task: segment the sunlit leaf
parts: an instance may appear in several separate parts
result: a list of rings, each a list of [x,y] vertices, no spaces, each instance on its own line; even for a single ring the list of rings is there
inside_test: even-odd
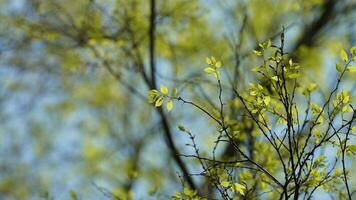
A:
[[[349,66],[347,69],[348,72],[355,73],[356,71],[356,66]]]
[[[209,74],[213,74],[216,73],[216,70],[210,67],[208,67],[204,69],[205,72]]]
[[[341,50],[340,53],[340,58],[345,62],[349,61],[348,60],[348,56],[346,51],[345,50]]]
[[[168,95],[168,91],[169,92],[167,87],[163,85],[160,85],[160,90],[163,95]]]
[[[336,66],[336,68],[338,72],[342,72],[343,68],[341,64],[337,63]]]
[[[169,111],[173,109],[173,101],[171,100],[169,100],[166,105],[167,110]]]
[[[164,98],[162,97],[160,97],[156,100],[155,105],[157,107],[158,107],[162,105],[164,100]]]
[[[233,186],[234,191],[236,191],[240,194],[244,196],[245,195],[244,190],[247,188],[243,185],[238,183],[234,183]]]
[[[226,188],[230,186],[230,182],[228,181],[224,181],[220,183],[221,186],[226,187]]]

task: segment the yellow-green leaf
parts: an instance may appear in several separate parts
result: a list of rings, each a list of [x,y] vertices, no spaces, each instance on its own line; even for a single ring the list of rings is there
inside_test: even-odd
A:
[[[173,88],[173,96],[177,96],[178,92],[177,88]]]
[[[233,186],[233,190],[236,191],[243,196],[245,195],[244,190],[247,188],[243,185],[238,183],[234,183]]]
[[[353,111],[351,107],[349,106],[345,106],[342,108],[342,112],[352,112]]]
[[[163,85],[160,85],[160,90],[163,95],[168,95],[168,91],[169,92],[167,87]]]
[[[351,66],[347,68],[347,72],[348,71],[352,73],[355,73],[356,71],[356,66]]]
[[[149,90],[148,93],[150,95],[155,96],[159,94],[159,91],[154,89],[153,90]]]
[[[354,132],[356,132],[356,126],[354,126],[350,129]]]
[[[270,96],[265,96],[263,100],[266,106],[268,106],[271,100]]]
[[[169,100],[166,105],[167,110],[169,111],[173,109],[173,101],[171,100]]]
[[[206,63],[210,65],[212,64],[212,63],[209,57],[206,58]]]
[[[217,61],[215,64],[215,67],[220,68],[222,64],[221,61]]]
[[[289,61],[289,65],[292,66],[293,64],[293,60],[291,58]]]
[[[262,56],[262,52],[257,50],[252,51],[254,52],[254,54],[258,56]]]
[[[292,79],[298,78],[299,76],[299,74],[297,73],[291,73],[293,74],[289,74],[288,77]]]
[[[157,107],[158,107],[162,105],[164,100],[164,98],[162,97],[160,97],[156,100],[155,105]]]
[[[230,186],[230,182],[228,181],[223,181],[223,183],[222,181],[220,185],[226,188]]]
[[[317,84],[313,83],[312,82],[309,86],[308,84],[307,90],[310,92],[314,91],[317,87]]]
[[[252,96],[256,96],[257,95],[257,91],[251,91],[250,94]]]
[[[253,72],[258,72],[261,68],[261,66],[258,66],[253,68],[250,70]]]
[[[348,60],[348,56],[346,51],[345,50],[341,50],[340,54],[340,58],[345,62],[349,61]]]
[[[350,50],[351,55],[354,56],[356,55],[356,46],[353,46]]]
[[[212,64],[216,63],[216,60],[214,56],[213,57],[212,55],[210,59]]]
[[[342,72],[343,68],[341,64],[337,63],[336,66],[336,68],[338,72]]]
[[[278,77],[276,76],[274,76],[270,78],[273,79],[271,80],[278,81]]]
[[[185,187],[183,190],[183,192],[185,195],[190,196],[194,195],[194,191],[190,189]]]
[[[217,71],[216,70],[210,67],[208,67],[204,69],[205,72],[209,74],[213,74]]]

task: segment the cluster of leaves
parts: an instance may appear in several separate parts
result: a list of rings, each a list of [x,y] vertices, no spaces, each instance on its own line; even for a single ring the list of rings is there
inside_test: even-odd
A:
[[[177,98],[177,88],[174,88],[172,93],[173,94],[169,95],[169,91],[167,87],[163,85],[161,85],[159,91],[155,89],[151,90],[148,92],[149,96],[149,103],[151,103],[155,105],[155,107],[160,107],[164,102],[166,98],[167,100],[166,107],[168,111],[172,110],[173,108],[173,100]]]
[[[320,186],[325,192],[344,186],[344,190],[338,193],[339,197],[352,197],[348,183],[348,171],[345,165],[345,156],[355,155],[355,145],[347,143],[355,130],[356,111],[352,105],[352,98],[349,91],[343,90],[339,92],[340,84],[345,74],[355,72],[355,67],[351,65],[356,61],[355,47],[350,49],[350,58],[343,49],[339,55],[344,64],[336,64],[338,75],[336,85],[323,102],[314,102],[313,93],[318,92],[318,86],[314,83],[306,85],[299,84],[298,80],[302,72],[302,67],[294,61],[290,54],[284,52],[284,33],[282,33],[280,46],[274,45],[269,41],[259,45],[259,49],[253,52],[259,57],[263,57],[263,64],[251,70],[268,81],[263,87],[260,83],[249,83],[249,90],[240,92],[237,88],[231,88],[236,98],[240,103],[240,108],[253,123],[255,128],[251,130],[256,134],[252,136],[256,138],[252,152],[248,153],[247,149],[240,148],[237,142],[242,141],[241,136],[247,131],[235,124],[240,124],[224,112],[225,103],[222,97],[223,88],[220,78],[221,61],[217,61],[214,57],[206,58],[206,62],[209,66],[205,68],[204,72],[215,76],[219,90],[220,111],[218,115],[196,103],[176,96],[176,92],[172,97],[168,96],[168,89],[161,86],[160,93],[157,89],[149,91],[150,100],[156,107],[161,106],[165,96],[169,101],[179,100],[194,107],[215,121],[218,127],[219,137],[215,140],[216,145],[212,151],[212,157],[205,157],[200,154],[193,134],[182,126],[178,127],[180,131],[187,133],[191,141],[190,146],[194,149],[195,155],[184,155],[198,160],[203,171],[197,176],[204,176],[210,184],[214,186],[223,199],[233,199],[239,195],[253,199],[259,196],[257,191],[269,193],[272,198],[311,197]],[[225,143],[232,146],[235,156],[230,160],[216,160],[215,153],[219,143]],[[190,190],[185,187],[184,192],[175,194],[172,199],[200,199],[199,192]],[[338,157],[333,158],[325,157],[321,151],[326,148],[338,148]],[[306,104],[295,99],[302,98],[306,99]],[[300,110],[306,107],[305,115],[301,114]],[[284,172],[282,178],[278,175],[280,171]],[[337,120],[340,115],[341,121]]]

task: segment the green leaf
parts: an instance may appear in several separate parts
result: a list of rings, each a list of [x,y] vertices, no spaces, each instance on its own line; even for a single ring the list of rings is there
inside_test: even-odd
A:
[[[212,64],[212,62],[208,56],[206,59],[206,63],[210,65]]]
[[[348,56],[346,51],[345,50],[341,50],[340,54],[340,58],[345,62],[349,61],[348,60]]]
[[[167,87],[163,85],[160,85],[160,90],[163,95],[168,95],[168,91],[169,92]]]
[[[216,73],[216,70],[210,67],[208,67],[204,69],[205,72],[209,74],[213,74]]]
[[[155,105],[157,107],[158,107],[162,105],[164,100],[164,98],[162,97],[160,97],[156,100]]]
[[[351,55],[354,56],[356,55],[356,46],[353,46],[350,50]]]
[[[254,52],[254,54],[258,56],[262,56],[262,52],[257,50],[252,51]]]
[[[195,192],[194,191],[190,189],[185,187],[183,190],[183,193],[187,196],[191,196],[195,195]]]
[[[220,183],[220,185],[226,188],[230,186],[230,182],[228,181],[224,181]]]
[[[253,72],[258,72],[261,68],[261,66],[258,66],[253,68],[250,70]]]
[[[153,90],[149,90],[148,93],[150,95],[158,95],[159,93],[159,91],[154,89]]]
[[[257,95],[257,91],[254,90],[250,92],[251,97],[252,96],[256,96]]]
[[[222,64],[221,61],[217,61],[215,64],[215,67],[220,68]]]
[[[342,112],[352,112],[353,111],[351,107],[349,106],[345,106],[342,108]]]
[[[212,64],[216,63],[216,60],[214,56],[213,57],[212,55],[210,59]]]
[[[348,72],[355,73],[356,71],[356,66],[349,66],[347,69]]]
[[[189,196],[190,194],[191,196],[192,192],[189,188],[184,188],[183,192],[184,194]]]
[[[293,79],[298,78],[300,74],[298,73],[291,73],[293,74],[289,74],[288,77],[289,78]]]
[[[270,78],[273,79],[271,80],[278,81],[278,76],[274,76]]]
[[[233,190],[236,191],[243,196],[245,195],[244,192],[244,190],[247,188],[243,185],[238,183],[234,183],[233,186]]]
[[[270,96],[265,96],[263,100],[266,106],[268,106],[271,100]]]
[[[289,65],[292,66],[293,66],[293,60],[291,58],[289,61]]]
[[[351,131],[356,132],[356,126],[353,126],[351,129]]]
[[[265,48],[267,48],[271,47],[272,43],[271,40],[268,40],[266,43]]]
[[[341,64],[337,63],[336,64],[336,68],[338,72],[342,72],[343,68]]]
[[[173,88],[173,96],[176,97],[178,93],[178,92],[177,88]]]
[[[310,92],[314,91],[317,87],[317,84],[313,83],[312,83],[308,85],[307,90]]]
[[[171,100],[170,99],[166,105],[167,110],[170,111],[173,109],[173,101]]]

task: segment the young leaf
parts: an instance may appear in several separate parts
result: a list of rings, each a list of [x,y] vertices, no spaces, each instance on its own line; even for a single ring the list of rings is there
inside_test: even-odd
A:
[[[345,62],[349,61],[348,60],[348,56],[345,50],[341,50],[340,54],[340,58]]]
[[[336,68],[338,72],[342,72],[343,68],[341,64],[337,63],[336,64]]]
[[[160,85],[160,90],[163,95],[168,95],[168,91],[169,92],[167,87],[163,85]]]
[[[206,63],[209,65],[213,64],[212,63],[212,62],[208,56],[206,59]]]
[[[350,50],[351,55],[354,56],[356,55],[356,46],[353,46]]]
[[[268,106],[271,100],[270,96],[265,96],[263,100],[266,106]]]
[[[212,64],[215,64],[216,62],[216,60],[214,56],[210,56],[212,57],[210,59]]]
[[[291,73],[293,74],[289,74],[288,77],[292,79],[298,78],[299,76],[299,74],[297,73]]]
[[[238,183],[234,183],[233,186],[233,190],[238,192],[239,193],[243,196],[245,195],[244,192],[244,190],[247,188],[243,185]]]
[[[353,73],[355,73],[356,71],[356,66],[351,66],[347,68],[347,71]]]
[[[292,66],[293,64],[293,60],[291,58],[289,61],[289,65]]]
[[[230,182],[228,181],[223,181],[223,183],[222,181],[220,185],[226,188],[230,186]]]
[[[274,76],[270,78],[273,79],[271,80],[278,81],[278,76]]]
[[[351,131],[356,132],[356,126],[353,126],[351,129]]]
[[[349,106],[345,106],[342,108],[342,112],[352,112],[353,111],[351,107]]]
[[[170,99],[166,105],[167,110],[169,111],[173,109],[173,101],[171,100]]]
[[[252,51],[254,52],[254,54],[258,56],[262,56],[262,52],[257,50]]]
[[[253,72],[258,72],[261,68],[261,66],[258,66],[253,68],[250,70]]]
[[[156,100],[155,105],[157,107],[158,107],[162,105],[164,100],[164,98],[162,97],[160,97]]]
[[[178,93],[178,92],[177,88],[173,88],[173,96],[176,97]]]
[[[190,196],[194,195],[194,191],[190,189],[185,187],[183,190],[183,192],[185,195]]]
[[[307,90],[310,92],[314,91],[317,87],[317,84],[313,83],[312,82],[309,86],[308,84]]]
[[[212,67],[208,67],[204,69],[205,72],[209,74],[214,74],[216,72],[215,69],[211,68]]]

